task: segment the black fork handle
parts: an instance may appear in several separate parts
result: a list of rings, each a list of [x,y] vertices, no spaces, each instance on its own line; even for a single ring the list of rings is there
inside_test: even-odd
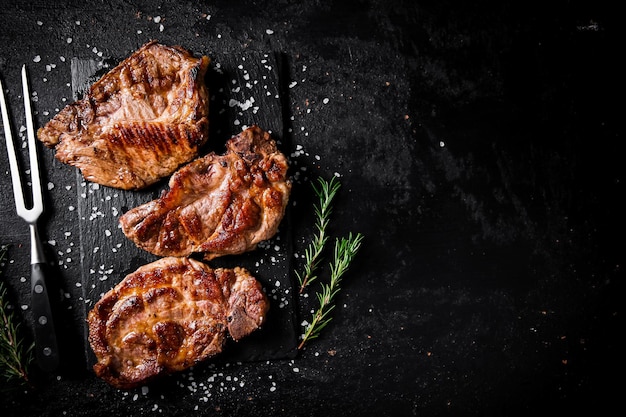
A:
[[[54,371],[58,367],[59,361],[59,353],[56,334],[48,292],[46,284],[47,266],[45,263],[35,263],[31,265],[31,305],[34,323],[35,347],[35,356],[37,363],[42,370],[48,372]]]

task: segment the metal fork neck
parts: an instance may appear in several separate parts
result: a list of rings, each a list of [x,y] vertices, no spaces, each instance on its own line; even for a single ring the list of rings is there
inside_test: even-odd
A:
[[[45,263],[45,256],[43,248],[36,224],[34,223],[29,223],[30,234],[31,246],[31,264]]]

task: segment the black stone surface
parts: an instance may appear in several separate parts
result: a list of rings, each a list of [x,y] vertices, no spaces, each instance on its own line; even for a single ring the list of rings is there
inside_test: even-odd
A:
[[[294,186],[289,215],[281,230],[281,239],[242,260],[258,268],[276,301],[294,315],[283,331],[300,334],[316,303],[314,286],[302,297],[294,293],[293,270],[301,266],[306,243],[314,232],[311,181],[338,174],[342,185],[329,226],[332,239],[361,231],[365,236],[363,247],[344,279],[330,325],[300,352],[289,349],[271,358],[218,359],[133,391],[119,391],[98,380],[89,369],[89,352],[84,343],[84,318],[96,295],[92,286],[110,285],[146,259],[121,256],[115,249],[133,251],[123,239],[109,240],[101,225],[108,222],[115,238],[116,216],[124,209],[109,190],[82,184],[79,172],[55,160],[52,151],[39,147],[47,187],[46,212],[39,225],[56,266],[57,316],[64,349],[63,366],[51,375],[32,370],[32,386],[1,393],[0,416],[206,415],[363,416],[491,416],[562,415],[585,411],[598,415],[619,404],[621,367],[623,298],[624,166],[620,152],[625,133],[620,118],[624,84],[619,14],[601,2],[483,2],[379,1],[170,2],[106,0],[45,2],[5,0],[0,9],[0,70],[18,133],[23,122],[19,72],[24,63],[29,67],[37,125],[43,125],[73,98],[72,62],[116,62],[152,38],[230,63],[224,76],[213,78],[211,114],[216,147],[244,124],[257,123],[276,132],[283,150],[290,156]],[[27,337],[29,333],[29,243],[26,225],[15,215],[4,143],[0,152],[0,244],[11,246],[1,274]],[[256,111],[229,104],[229,93],[261,104]],[[141,196],[124,197],[129,204],[158,192],[154,189]],[[272,289],[273,273],[289,275]],[[91,214],[100,224],[95,231],[87,226]],[[272,92],[263,98],[262,86],[270,82]],[[99,241],[109,249],[93,254]],[[321,271],[319,281],[328,280],[327,270]],[[260,62],[266,54],[273,66]]]

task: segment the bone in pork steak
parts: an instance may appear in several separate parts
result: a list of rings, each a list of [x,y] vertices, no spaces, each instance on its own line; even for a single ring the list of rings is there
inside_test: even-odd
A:
[[[117,388],[130,389],[146,382],[159,375],[183,370],[222,352],[228,333],[235,340],[239,340],[261,326],[269,308],[269,302],[259,282],[243,268],[226,269],[220,268],[214,270],[204,263],[188,258],[166,257],[141,267],[127,276],[115,287],[103,296],[88,314],[89,340],[97,359],[94,369],[96,375]]]
[[[92,85],[81,100],[68,105],[38,131],[38,137],[47,147],[56,149],[55,157],[62,162],[79,168],[87,180],[108,186],[123,189],[141,189],[169,175],[183,164],[197,157],[199,149],[208,139],[208,93],[204,78],[209,62],[209,57],[196,58],[188,51],[179,46],[171,47],[152,42],[147,43]]]
[[[120,224],[125,235],[139,247],[158,256],[187,256],[193,253],[203,253],[206,260],[224,255],[237,254],[254,249],[258,243],[271,237],[275,234],[284,215],[292,184],[287,178],[288,163],[285,155],[278,151],[275,142],[268,133],[256,126],[252,126],[229,140],[226,145],[227,151],[224,155],[209,154],[192,162],[178,170],[169,180],[169,189],[157,199],[132,209],[120,217]]]

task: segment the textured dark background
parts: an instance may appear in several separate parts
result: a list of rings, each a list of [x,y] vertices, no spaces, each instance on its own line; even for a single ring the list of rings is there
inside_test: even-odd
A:
[[[268,54],[275,60],[281,106],[244,113],[253,120],[281,122],[279,139],[292,164],[294,191],[288,226],[291,242],[288,255],[274,263],[279,270],[298,268],[312,225],[310,181],[339,174],[342,185],[330,226],[333,237],[361,231],[365,244],[345,279],[330,326],[297,355],[266,361],[216,361],[135,391],[118,391],[97,380],[85,366],[83,319],[87,307],[84,270],[92,258],[81,247],[90,233],[76,229],[81,190],[76,171],[55,161],[52,151],[39,148],[50,189],[41,228],[60,262],[56,282],[65,291],[59,316],[65,335],[63,368],[51,375],[32,374],[36,386],[1,395],[0,415],[262,415],[317,416],[552,415],[584,410],[600,414],[619,401],[623,345],[619,340],[623,296],[624,168],[618,145],[625,138],[621,120],[624,80],[617,12],[601,3],[480,1],[472,4],[430,1],[283,1],[263,2],[121,1],[3,1],[0,11],[0,69],[18,128],[22,123],[18,70],[27,63],[36,95],[37,125],[43,124],[72,99],[70,59],[119,61],[151,38],[211,56]],[[28,320],[28,239],[26,227],[14,213],[6,157],[0,154],[0,243],[11,245],[3,276],[20,317]],[[313,287],[308,296],[291,299],[298,331],[314,306]],[[111,285],[132,266],[116,265],[108,278]],[[223,106],[227,117],[237,119],[236,108]],[[277,299],[290,301],[283,287]],[[263,80],[261,73],[250,73],[251,79]],[[210,109],[217,118],[219,102]]]

